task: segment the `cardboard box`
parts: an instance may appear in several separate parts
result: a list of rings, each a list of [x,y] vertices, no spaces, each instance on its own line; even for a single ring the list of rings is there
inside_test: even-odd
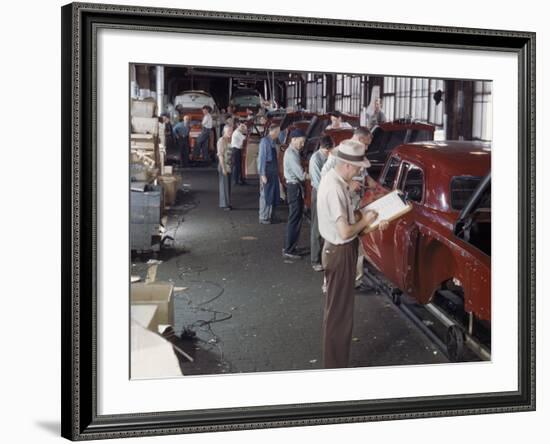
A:
[[[150,151],[155,151],[158,146],[158,139],[155,135],[151,134],[143,134],[133,133],[130,135],[131,149]]]
[[[157,304],[131,304],[131,319],[136,322],[140,325],[148,329],[153,332],[158,333],[158,328],[161,323],[159,321],[159,312]]]
[[[150,134],[131,133],[130,137],[132,142],[139,143],[139,142],[148,143],[155,143],[155,136],[151,134]]]
[[[159,132],[159,123],[156,117],[151,118],[143,117],[131,117],[131,123],[132,133],[144,134],[148,134],[158,136]]]
[[[173,289],[173,284],[169,283],[156,282],[147,284],[139,282],[131,284],[131,305],[156,305],[158,309],[155,316],[155,322],[158,324],[174,325]]]
[[[155,152],[156,150],[156,144],[153,142],[141,142],[131,141],[131,149],[144,151]]]
[[[133,379],[138,379],[166,377],[177,377],[183,375],[179,364],[178,359],[171,343],[159,335],[144,327],[132,319],[130,335],[131,348],[130,377]]]
[[[148,99],[141,100],[133,99],[131,103],[131,117],[141,117],[150,118],[154,116],[156,111],[156,103],[154,100]]]
[[[177,191],[181,185],[180,180],[178,176],[170,175],[159,175],[158,180],[159,184],[162,185],[164,192],[164,206],[172,206],[176,201]]]

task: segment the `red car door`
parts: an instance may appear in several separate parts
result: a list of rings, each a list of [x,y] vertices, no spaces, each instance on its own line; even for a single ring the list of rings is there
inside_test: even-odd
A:
[[[394,245],[395,231],[397,225],[397,221],[393,221],[389,225],[387,229],[383,231],[375,230],[367,234],[362,236],[362,243],[369,261],[391,281],[396,285],[398,284],[398,274],[396,273]],[[401,161],[398,157],[392,156],[387,162],[385,167],[380,177],[379,183],[386,193],[393,190],[398,182],[401,166]]]
[[[418,206],[423,204],[425,187],[424,180],[424,174],[421,168],[409,162],[403,161],[401,167],[399,179],[397,183],[397,188],[403,192],[409,202],[413,205],[413,209],[400,218],[396,221],[394,249],[394,253],[396,270],[396,283],[402,290],[412,295],[416,285],[416,274],[419,268],[419,229],[415,221],[417,217]]]

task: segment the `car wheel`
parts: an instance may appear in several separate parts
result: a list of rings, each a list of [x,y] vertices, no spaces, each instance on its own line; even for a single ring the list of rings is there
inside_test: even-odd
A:
[[[396,306],[400,306],[401,305],[402,297],[401,298],[402,294],[401,291],[398,289],[393,289],[391,293],[391,297],[392,301]]]
[[[452,362],[458,362],[462,359],[464,350],[464,333],[458,325],[455,324],[450,326],[447,330],[446,341],[447,350],[449,358]]]

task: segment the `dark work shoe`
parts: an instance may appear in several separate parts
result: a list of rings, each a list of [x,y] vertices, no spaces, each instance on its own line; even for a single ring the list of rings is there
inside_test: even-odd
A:
[[[284,249],[282,254],[285,259],[298,260],[302,259],[301,258],[301,256],[297,254],[293,253],[285,252]]]

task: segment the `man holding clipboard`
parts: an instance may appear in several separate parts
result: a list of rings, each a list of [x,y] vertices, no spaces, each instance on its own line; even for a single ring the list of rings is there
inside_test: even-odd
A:
[[[327,284],[327,291],[324,310],[322,342],[324,368],[347,367],[349,360],[353,322],[354,298],[354,285],[359,242],[358,235],[369,228],[379,215],[374,211],[367,211],[356,216],[351,199],[350,185],[354,177],[359,175],[362,169],[371,166],[366,157],[365,144],[354,140],[345,140],[339,146],[336,155],[336,164],[321,180],[317,197],[317,208],[320,233],[325,241],[322,253],[322,263]],[[379,225],[380,230],[387,228],[387,222],[383,221]]]

